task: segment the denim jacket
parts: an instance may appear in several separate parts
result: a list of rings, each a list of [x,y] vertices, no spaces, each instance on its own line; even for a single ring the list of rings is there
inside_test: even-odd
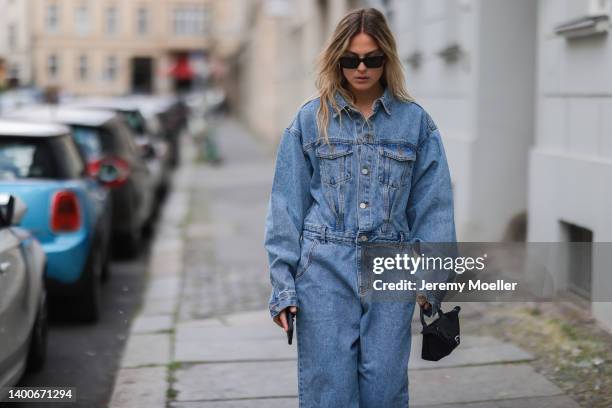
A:
[[[367,120],[338,93],[335,98],[341,109],[340,114],[331,109],[328,131],[329,145],[321,139],[315,122],[320,99],[311,100],[302,106],[288,128],[283,133],[277,152],[275,171],[265,226],[265,245],[268,255],[272,288],[269,306],[272,317],[288,306],[297,306],[294,279],[301,252],[301,238],[303,230],[320,231],[359,242],[456,242],[450,173],[440,133],[430,115],[417,103],[398,101],[387,88],[383,95],[374,102],[372,115]],[[425,294],[436,310],[442,300],[430,294]]]

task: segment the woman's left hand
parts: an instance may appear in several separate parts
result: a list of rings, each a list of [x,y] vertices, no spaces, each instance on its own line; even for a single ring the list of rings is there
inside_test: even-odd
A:
[[[428,302],[426,297],[424,295],[420,294],[416,296],[416,301],[423,310],[427,311],[431,309],[432,305]]]

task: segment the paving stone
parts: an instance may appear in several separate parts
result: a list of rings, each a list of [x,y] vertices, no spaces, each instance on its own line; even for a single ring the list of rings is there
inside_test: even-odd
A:
[[[411,405],[411,407],[416,408],[422,407],[425,408],[580,408],[579,404],[578,404],[570,398],[565,396],[556,396],[552,397],[524,398],[508,399],[504,400],[459,404],[429,405]],[[257,405],[251,405],[254,407]]]
[[[179,238],[169,238],[158,235],[151,248],[152,254],[155,259],[159,253],[168,253],[179,252],[183,250],[184,246],[183,240]]]
[[[218,318],[210,318],[206,319],[199,319],[180,321],[177,325],[177,331],[180,331],[182,329],[194,329],[203,328],[218,327],[222,328],[227,326],[224,319]]]
[[[562,391],[526,364],[507,364],[470,367],[462,367],[425,370],[414,370],[409,372],[410,386],[410,397],[413,405],[436,405],[475,402],[500,400],[512,398],[540,397],[561,395]]]
[[[198,340],[186,341],[177,340],[175,344],[175,349],[174,360],[182,362],[221,362],[244,361],[267,361],[283,359],[297,359],[297,343],[289,346],[285,336],[273,339],[237,340],[224,340],[203,342]]]
[[[167,365],[170,361],[170,334],[132,334],[129,338],[122,360],[121,367],[126,368],[130,368],[151,365]]]
[[[224,325],[214,326],[210,325],[206,326],[187,326],[181,323],[178,324],[176,330],[178,340],[218,341],[233,340],[282,339],[285,335],[283,330],[274,323],[271,320],[264,326],[259,325],[255,326],[228,326]]]
[[[153,333],[161,331],[165,331],[169,330],[173,328],[173,317],[169,315],[147,316],[142,315],[138,317],[132,322],[131,332],[137,334],[149,333]]]
[[[277,397],[297,397],[297,363],[293,361],[285,361],[281,362],[258,362],[203,364],[197,364],[187,368],[177,370],[174,387],[178,392],[177,401],[222,400],[229,399],[264,398]]]
[[[264,309],[260,309],[255,311],[249,311],[241,313],[224,316],[224,320],[226,321],[228,325],[233,326],[257,325],[266,326],[270,326],[271,319],[269,311]]]
[[[234,236],[239,230],[226,221],[221,223],[193,223],[186,227],[185,234],[188,239],[215,239],[221,236]]]
[[[222,188],[239,188],[245,184],[258,183],[269,185],[273,175],[271,166],[267,165],[262,166],[258,165],[238,165],[231,168],[229,167],[217,169],[213,169],[205,168],[210,173],[197,186],[198,189],[207,188],[205,189]],[[244,176],[248,173],[248,178]]]
[[[262,399],[258,399],[215,401],[179,402],[170,404],[170,408],[259,408],[263,407],[268,408],[298,408],[298,398],[264,398]]]
[[[173,315],[177,306],[178,302],[178,298],[172,299],[145,299],[140,315],[148,316],[169,315]]]
[[[517,347],[511,344],[501,344],[492,346],[483,347],[461,348],[461,345],[450,355],[437,362],[422,360],[420,356],[421,348],[413,348],[411,351],[411,357],[409,363],[409,368],[414,369],[426,369],[447,367],[498,363],[507,362],[514,362],[525,361],[533,359],[532,355]]]
[[[149,272],[150,276],[155,277],[172,277],[181,276],[183,269],[183,262],[181,254],[173,254],[167,256],[160,260],[152,264],[149,268]]]
[[[166,408],[167,372],[166,367],[146,367],[144,368],[126,368],[119,370],[115,383],[114,391],[109,404],[109,408]]]
[[[148,284],[145,300],[171,299],[180,297],[181,281],[181,277],[153,277]]]

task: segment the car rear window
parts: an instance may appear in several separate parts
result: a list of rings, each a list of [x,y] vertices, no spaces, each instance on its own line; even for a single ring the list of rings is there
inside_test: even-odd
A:
[[[109,143],[105,138],[101,138],[101,134],[100,129],[90,127],[74,126],[72,128],[73,137],[75,140],[79,149],[86,160],[90,161],[98,159],[103,156],[104,152],[109,150]],[[106,140],[106,150],[103,144]]]
[[[41,138],[0,138],[0,180],[10,180],[36,178],[51,179],[67,179],[80,177],[85,169],[81,156],[69,136],[63,137]]]
[[[137,111],[123,111],[122,116],[129,127],[135,134],[141,135],[146,133],[146,124],[144,119],[141,114]]]
[[[56,160],[59,164],[60,170],[60,178],[79,178],[85,173],[85,167],[84,158],[80,153],[75,141],[69,136],[54,138],[51,142]]]
[[[42,173],[52,177],[54,169],[49,166],[43,166],[42,160],[38,160],[47,148],[43,143],[39,144],[20,142],[15,141],[11,142],[2,140],[0,143],[0,180],[6,180],[37,177]]]

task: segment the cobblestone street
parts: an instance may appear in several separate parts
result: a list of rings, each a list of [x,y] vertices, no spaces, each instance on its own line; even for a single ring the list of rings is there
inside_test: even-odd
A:
[[[264,220],[273,168],[270,151],[263,150],[265,145],[252,138],[235,121],[223,121],[216,133],[223,164],[218,167],[199,165],[192,170],[191,177],[199,182],[192,184],[190,203],[185,232],[185,282],[180,319],[186,321],[199,318],[225,315],[234,312],[265,308],[270,290],[266,257],[262,243],[264,226]]]

